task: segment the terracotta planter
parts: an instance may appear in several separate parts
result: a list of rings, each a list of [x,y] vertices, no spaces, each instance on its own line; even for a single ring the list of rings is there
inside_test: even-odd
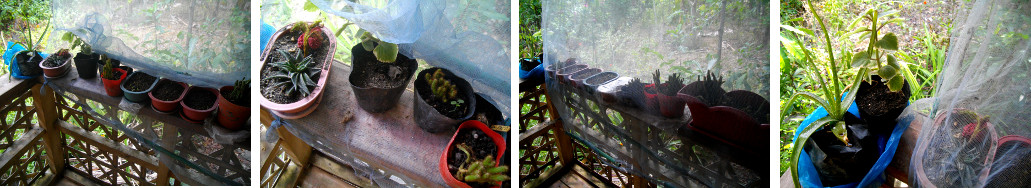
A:
[[[701,101],[695,97],[684,94],[680,94],[685,100],[688,107],[692,115],[692,120],[689,127],[693,130],[714,138],[728,144],[737,146],[752,151],[765,151],[761,149],[768,147],[769,139],[768,133],[769,125],[760,124],[745,112],[737,109],[725,106],[717,106],[711,107],[707,106]]]
[[[505,141],[501,136],[489,128],[481,122],[473,120],[463,122],[459,127],[458,130],[467,129],[479,129],[488,135],[494,142],[497,147],[497,153],[495,156],[495,167],[499,164],[506,148]],[[458,135],[458,131],[455,133],[449,142],[440,159],[438,169],[447,184],[452,187],[461,188],[469,188],[469,185],[456,179],[449,171],[447,160],[454,147],[455,139]]]
[[[297,101],[287,104],[280,104],[271,101],[263,95],[260,100],[260,105],[280,115],[280,117],[287,119],[297,119],[305,116],[317,107],[317,102],[321,97],[325,88],[327,80],[329,80],[330,71],[332,66],[335,49],[337,45],[336,37],[325,27],[320,29],[329,42],[328,44],[323,44],[322,48],[329,48],[328,53],[322,61],[323,63],[321,70],[320,77],[317,82],[317,86],[311,91],[311,94]],[[266,46],[261,58],[262,62],[262,68],[258,70],[264,70],[266,66],[270,63],[267,56],[272,53],[274,42],[270,42]],[[275,41],[282,36],[283,33],[293,26],[291,24],[280,29],[272,36],[271,41]],[[307,112],[302,115],[301,112]]]
[[[51,78],[57,78],[62,77],[70,70],[71,64],[71,57],[61,62],[59,66],[53,67],[48,67],[44,66],[44,62],[45,62],[51,58],[57,58],[57,54],[54,54],[49,56],[45,59],[39,62],[39,67],[43,69],[44,76]]]
[[[122,96],[122,91],[120,87],[121,82],[125,79],[127,75],[125,71],[119,68],[116,68],[115,71],[120,72],[121,76],[117,80],[101,79],[105,88],[106,93],[108,96],[117,97]]]
[[[376,113],[384,112],[394,108],[397,102],[414,75],[417,68],[417,63],[415,59],[411,59],[402,54],[398,54],[396,61],[392,63],[384,63],[377,60],[372,52],[364,50],[360,43],[351,48],[352,56],[352,70],[349,74],[348,79],[354,95],[359,107],[369,112]],[[384,75],[394,68],[404,68],[408,70],[399,74],[403,76],[396,80],[392,80],[396,86],[380,88],[376,87],[366,87],[370,81],[363,79],[371,76],[371,71],[359,71],[369,69],[378,70],[382,70]]]
[[[186,120],[196,123],[199,123],[203,121],[218,107],[217,99],[213,102],[212,106],[207,109],[195,109],[190,107],[185,104],[185,100],[180,100],[179,104],[183,111],[183,115]],[[217,90],[210,88],[205,88],[194,86],[192,86],[183,92],[185,96],[190,92],[194,90],[200,90],[210,92],[217,98],[218,94]]]
[[[453,130],[460,123],[470,118],[474,114],[476,105],[476,99],[473,90],[468,82],[445,69],[435,68],[430,68],[419,72],[416,76],[415,85],[415,97],[413,97],[413,118],[424,131],[431,133],[438,133]],[[465,104],[469,106],[466,113],[460,117],[456,118],[449,117],[441,113],[435,108],[428,104],[425,98],[430,96],[424,96],[421,92],[431,92],[423,89],[428,84],[424,75],[437,70],[443,70],[446,79],[456,86],[460,92],[456,98],[464,98]]]
[[[583,81],[588,78],[601,72],[602,72],[602,70],[597,68],[587,68],[580,71],[579,71],[568,76],[569,84],[573,87],[577,89],[583,89],[584,84]]]
[[[127,89],[125,84],[129,82],[122,82],[119,86],[122,91],[123,91],[125,99],[131,102],[139,103],[142,102],[147,102],[149,92],[154,89],[154,88],[158,83],[156,79],[155,81],[151,83],[149,87],[143,91],[138,92],[134,92]],[[138,75],[142,72],[132,72],[126,79],[132,78],[136,75]]]
[[[217,119],[220,125],[228,129],[233,130],[240,130],[244,128],[244,125],[247,121],[250,115],[250,109],[248,106],[244,106],[238,105],[229,101],[221,94],[223,91],[230,92],[234,89],[234,86],[224,86],[219,89],[217,102],[219,109],[217,115]]]
[[[180,82],[173,81],[168,79],[163,78],[159,80],[157,85],[160,85],[161,82],[171,82],[179,85],[183,87],[183,91],[182,91],[177,99],[170,101],[166,101],[158,99],[153,95],[153,90],[147,94],[151,101],[152,107],[157,111],[161,113],[171,113],[176,112],[177,108],[180,102],[185,96],[189,88],[187,84]]]
[[[1031,168],[1031,159],[1027,158],[1031,153],[1031,139],[1017,135],[1008,135],[1000,138],[997,148],[994,162],[993,162],[990,173],[993,174],[984,182],[984,187],[1031,187],[1031,183],[1026,179],[1031,172],[1026,169]]]
[[[89,79],[95,78],[97,75],[97,69],[99,58],[99,54],[95,53],[91,55],[87,55],[82,53],[77,53],[75,57],[73,58],[76,69],[80,78]]]
[[[918,186],[933,188],[940,186],[946,187],[961,186],[963,185],[937,185],[928,177],[925,165],[943,165],[938,163],[932,164],[924,164],[924,157],[934,150],[940,149],[940,146],[931,146],[931,141],[924,142],[918,142],[914,149],[913,153],[923,154],[925,155],[914,155],[911,161],[911,167],[915,170],[916,182]],[[997,134],[992,123],[989,122],[984,125],[989,137],[984,139],[989,141],[989,147],[987,151],[983,153],[985,156],[983,167],[977,174],[977,180],[962,180],[965,181],[970,181],[985,182],[989,174],[991,168],[990,164],[994,161],[996,151],[999,141]],[[932,129],[928,139],[930,140],[963,139],[961,138],[954,138],[951,134],[947,126],[944,126],[946,116],[945,112],[939,112],[935,118],[934,124],[930,127],[924,127],[924,129]],[[958,108],[954,108],[950,114],[954,114],[967,109]],[[946,141],[939,141],[935,143],[948,142]],[[944,151],[947,152],[961,152],[959,151]],[[952,121],[956,121],[954,118]]]
[[[569,75],[570,75],[581,70],[588,68],[586,65],[578,64],[574,65],[571,65],[564,68],[560,69],[555,73],[557,78],[559,82],[565,84],[569,82]]]

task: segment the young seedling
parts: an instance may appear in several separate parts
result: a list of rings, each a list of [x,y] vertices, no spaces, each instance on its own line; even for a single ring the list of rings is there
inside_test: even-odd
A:
[[[299,93],[302,98],[312,94],[308,87],[317,85],[316,81],[313,81],[312,77],[317,77],[321,70],[317,68],[313,68],[315,64],[312,59],[311,54],[302,58],[303,53],[299,52],[293,55],[284,50],[277,50],[285,60],[278,62],[271,63],[270,65],[279,69],[275,74],[263,79],[276,79],[276,83],[272,83],[272,87],[277,87],[286,89],[288,96],[293,96]]]
[[[69,54],[69,49],[60,49],[55,55],[57,56],[59,60],[64,60],[71,57],[70,52]]]
[[[453,105],[457,106],[464,103],[464,100],[460,99],[454,100],[457,96],[458,91],[457,86],[453,84],[449,81],[444,78],[444,74],[441,69],[438,69],[432,73],[427,73],[424,75],[431,90],[434,96],[441,101]]]
[[[890,91],[895,92],[901,90],[905,82],[905,78],[899,72],[906,67],[901,66],[895,56],[890,53],[898,50],[898,41],[897,37],[894,33],[880,34],[880,30],[885,26],[892,23],[901,23],[905,20],[901,18],[889,18],[895,15],[899,12],[892,10],[893,11],[882,12],[875,9],[877,8],[870,8],[864,12],[862,16],[853,20],[849,27],[853,29],[852,33],[861,37],[868,37],[869,40],[867,49],[859,52],[854,55],[852,61],[852,66],[858,68],[868,67],[871,68],[876,68],[876,72],[882,79],[878,81],[885,83],[888,87]],[[869,26],[857,26],[861,19],[870,22]]]
[[[473,160],[472,150],[470,146],[464,144],[460,144],[456,147],[463,152],[467,156],[464,164],[456,173],[455,178],[461,181],[469,183],[483,183],[498,186],[497,182],[506,181],[510,179],[507,175],[509,167],[505,165],[495,166],[494,156],[488,156],[479,160]]]

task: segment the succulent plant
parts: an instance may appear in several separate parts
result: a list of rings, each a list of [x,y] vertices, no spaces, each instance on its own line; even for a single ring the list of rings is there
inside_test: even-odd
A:
[[[684,79],[678,72],[668,76],[666,83],[660,82],[661,74],[658,68],[653,75],[654,83],[658,93],[668,96],[676,96],[679,90],[683,88],[685,84],[683,83]]]
[[[105,64],[102,70],[101,74],[102,78],[109,80],[115,80],[119,79],[120,75],[115,75],[115,67],[114,63],[111,62],[111,59],[106,59]]]
[[[242,79],[234,82],[234,87],[232,91],[226,96],[227,99],[233,101],[240,101],[240,99],[242,99],[246,97],[247,93],[250,89],[250,80]]]
[[[300,36],[297,39],[297,47],[301,49],[303,53],[308,54],[312,53],[308,50],[320,48],[322,45],[322,35],[319,35],[317,31],[319,31],[323,26],[320,19],[309,24],[305,22],[301,21],[295,23],[291,30],[295,32],[301,32]]]
[[[702,82],[702,87],[696,89],[699,89],[697,98],[707,105],[712,106],[722,105],[724,96],[726,92],[721,86],[724,82],[723,78],[722,76],[718,76],[714,73],[707,71],[705,76],[697,80]]]
[[[458,91],[457,86],[453,84],[449,81],[444,78],[444,74],[441,69],[438,69],[432,73],[427,73],[424,75],[427,79],[427,82],[433,95],[443,102],[448,102],[456,98]],[[459,100],[451,103],[454,105],[464,102]]]
[[[318,85],[312,78],[318,76],[321,70],[316,68],[314,69],[315,64],[310,54],[302,58],[303,53],[299,52],[292,56],[289,52],[282,50],[277,50],[285,60],[283,61],[271,63],[270,65],[279,69],[275,74],[263,79],[273,79],[277,80],[272,85],[273,88],[280,88],[285,87],[288,96],[292,96],[299,93],[303,97],[312,94],[308,87]]]
[[[509,167],[504,165],[499,166],[495,166],[494,156],[488,156],[479,160],[472,159],[471,147],[464,144],[460,144],[456,147],[468,156],[465,161],[465,163],[456,173],[455,178],[461,181],[469,183],[483,183],[498,186],[497,182],[506,181],[510,179],[507,175]]]

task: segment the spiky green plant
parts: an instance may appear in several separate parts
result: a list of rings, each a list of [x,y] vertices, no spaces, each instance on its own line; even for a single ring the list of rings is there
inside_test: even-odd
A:
[[[451,101],[456,98],[458,91],[457,86],[453,84],[449,81],[444,78],[444,74],[442,69],[438,69],[432,73],[427,73],[424,75],[431,90],[434,96],[435,96],[441,101],[446,103]],[[461,102],[456,101],[451,104],[456,105]]]
[[[460,144],[456,147],[463,152],[467,157],[464,164],[459,169],[456,173],[455,178],[461,181],[469,183],[481,183],[499,186],[498,182],[506,181],[510,179],[507,175],[509,167],[505,165],[495,166],[494,156],[488,156],[482,159],[476,160],[472,159],[473,157],[470,146],[464,144]]]
[[[308,87],[317,85],[316,81],[313,81],[312,77],[317,77],[321,70],[317,68],[313,68],[315,64],[312,57],[310,55],[302,58],[302,52],[299,52],[293,55],[284,50],[277,50],[285,60],[269,64],[279,70],[265,79],[274,79],[276,82],[272,84],[272,87],[285,87],[288,96],[293,96],[296,94],[300,94],[302,98],[312,94]]]
[[[239,101],[247,96],[247,93],[250,89],[250,80],[245,79],[241,79],[234,82],[234,87],[232,91],[225,98],[231,101]]]
[[[668,76],[667,81],[664,83],[660,81],[661,75],[660,71],[657,69],[653,75],[653,80],[658,93],[668,96],[676,96],[680,89],[681,89],[685,86],[683,76],[682,78],[678,72]]]
[[[105,64],[102,70],[101,74],[102,78],[109,80],[116,80],[121,76],[119,75],[115,75],[115,67],[114,63],[112,63],[110,58],[105,60]]]

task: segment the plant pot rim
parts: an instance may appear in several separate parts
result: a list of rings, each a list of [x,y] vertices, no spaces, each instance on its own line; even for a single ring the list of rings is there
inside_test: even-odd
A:
[[[354,74],[355,72],[354,68],[355,64],[354,60],[354,56],[352,53],[352,69],[348,76],[348,81],[353,88],[365,90],[366,89],[385,89],[383,90],[395,89],[401,87],[406,87],[413,80],[412,76],[407,76],[404,81],[403,84],[399,84],[398,86],[386,88],[364,87],[359,86],[354,83],[356,77],[365,75]],[[410,68],[412,73],[416,73],[416,69],[418,69],[418,61],[398,52],[397,61],[390,63],[386,63],[401,67],[406,67]],[[352,51],[355,49],[366,51],[361,47],[360,43],[352,47]],[[400,61],[401,57],[405,57],[408,61]],[[377,60],[378,63],[384,63]]]
[[[114,68],[114,71],[117,71],[122,73],[119,79],[115,80],[103,78],[103,76],[101,76],[102,81],[103,80],[114,81],[119,81],[123,80],[127,77],[126,70],[125,70],[121,68]]]
[[[127,82],[123,82],[119,84],[120,89],[124,91],[125,93],[138,94],[148,93],[154,89],[159,81],[164,78],[162,78],[155,76],[153,77],[157,78],[152,82],[148,88],[143,91],[138,92],[134,92],[127,89],[125,86]],[[141,71],[135,71],[126,76],[125,79],[132,78],[132,76],[138,74],[136,73],[141,73]]]
[[[329,79],[331,67],[334,62],[333,57],[334,57],[337,41],[333,34],[325,27],[320,27],[320,29],[329,41],[329,44],[324,44],[323,48],[329,48],[329,53],[323,61],[324,62],[320,73],[320,78],[311,94],[297,101],[291,103],[285,104],[276,103],[271,101],[263,95],[261,95],[260,104],[261,106],[271,110],[276,111],[291,113],[300,111],[314,103],[316,98],[322,95],[328,79]],[[267,43],[260,59],[262,62],[261,70],[268,65],[268,61],[267,57],[271,52],[276,39],[277,39],[295,24],[291,24],[281,28],[269,39],[274,42]]]
[[[64,62],[59,65],[55,67],[48,67],[44,66],[44,62],[51,58],[55,58],[57,55],[55,54],[53,54],[48,56],[39,62],[39,67],[43,69],[48,69],[50,70],[63,68],[70,64],[70,63],[73,58],[74,57],[69,57],[69,58],[64,60]]]
[[[443,152],[439,161],[438,170],[449,186],[458,187],[470,187],[465,182],[459,181],[452,175],[448,169],[447,159],[451,150],[451,146],[456,143],[454,142],[461,129],[478,129],[482,131],[493,140],[497,148],[497,153],[495,156],[495,166],[501,165],[500,162],[502,157],[505,152],[506,147],[504,138],[499,134],[490,129],[484,124],[477,120],[466,120],[456,130]]]
[[[978,180],[976,181],[983,183],[986,179],[990,171],[990,165],[994,159],[995,152],[999,141],[998,136],[991,122],[987,122],[986,125],[990,137],[988,139],[991,143],[985,157],[984,165],[978,174]],[[915,169],[916,180],[921,187],[925,187],[936,188],[937,186],[932,183],[927,177],[924,168],[923,159],[924,155],[914,155],[916,156],[911,160]],[[961,110],[968,110],[965,108],[954,108],[949,112],[942,111],[938,113],[933,124],[932,125],[931,130],[936,130],[942,126],[946,113],[950,113],[957,112]],[[914,149],[913,153],[926,153],[930,142],[923,142],[916,145]],[[928,138],[934,138],[941,131],[932,131]]]
[[[160,78],[159,80],[155,82],[155,86],[163,81],[166,81],[183,86],[183,91],[182,91],[177,99],[171,101],[167,101],[156,98],[153,94],[153,90],[152,88],[151,92],[148,92],[148,96],[153,100],[158,101],[169,103],[177,103],[183,99],[191,86],[183,82],[180,82],[165,78]]]
[[[231,89],[235,88],[235,86],[223,86],[219,88],[217,93],[220,100],[224,100],[229,104],[243,108],[250,108],[250,106],[244,106],[233,103],[232,102],[227,100],[222,94],[221,96],[221,91],[228,89],[231,91]]]
[[[589,77],[584,79],[584,84],[588,86],[598,86],[603,85],[610,82],[618,79],[620,75],[617,73],[610,71],[603,71],[605,72],[600,72]],[[593,84],[586,82],[596,77],[602,76],[604,74],[610,74],[616,76],[611,79],[607,80],[597,84]]]
[[[188,89],[184,90],[183,95],[184,96],[194,89],[199,89],[206,90],[210,92],[214,95],[216,95],[216,101],[213,101],[213,103],[211,107],[207,109],[195,109],[185,104],[185,101],[181,100],[179,102],[181,106],[185,109],[187,109],[204,113],[213,111],[214,110],[218,107],[217,97],[218,93],[218,91],[212,88],[203,87],[195,86],[190,86]]]

